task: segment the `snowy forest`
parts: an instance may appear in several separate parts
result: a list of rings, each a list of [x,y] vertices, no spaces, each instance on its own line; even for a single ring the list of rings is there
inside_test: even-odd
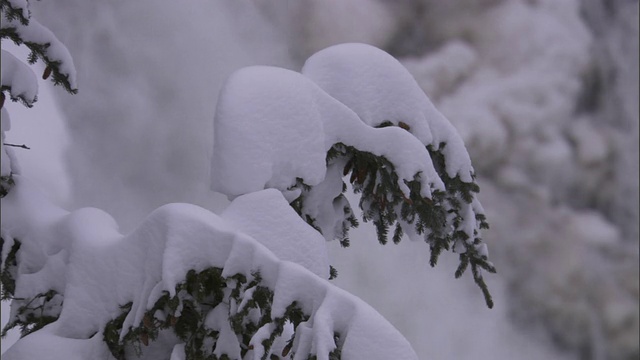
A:
[[[637,0],[303,0],[103,2],[80,0],[2,0],[2,51],[2,327],[2,358],[291,359],[636,359],[640,356],[639,211],[639,6]]]

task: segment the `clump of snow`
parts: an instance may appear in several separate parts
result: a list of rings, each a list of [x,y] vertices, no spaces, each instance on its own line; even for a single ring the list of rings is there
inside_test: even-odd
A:
[[[467,182],[472,182],[473,168],[462,140],[453,127],[435,108],[405,68],[395,59],[383,51],[371,46],[362,44],[343,44],[320,51],[308,60],[302,71],[303,76],[292,71],[271,67],[252,67],[239,70],[230,77],[221,93],[214,121],[214,147],[212,165],[212,188],[232,197],[270,187],[286,192],[299,179],[312,186],[319,184],[326,175],[325,156],[330,147],[339,142],[386,158],[392,162],[399,177],[398,186],[409,194],[405,181],[411,181],[417,173],[421,174],[423,197],[431,197],[430,188],[444,190],[444,185],[436,172],[424,145],[431,145],[437,150],[443,142],[447,174]],[[385,121],[408,124],[410,134],[399,127],[374,128]]]
[[[288,70],[272,67],[249,67],[236,72],[227,81],[220,95],[215,117],[212,173],[213,189],[232,196],[248,193],[270,186],[283,190],[295,184],[296,177],[303,178],[310,184],[314,185],[323,180],[326,152],[322,121],[314,103],[316,94],[299,74]]]
[[[298,263],[311,271],[320,277],[325,279],[329,277],[329,267],[327,250],[324,238],[301,219],[294,211],[279,191],[272,189],[268,189],[252,193],[238,197],[226,208],[221,217],[236,228],[259,241],[281,260]]]
[[[425,145],[431,145],[437,150],[442,142],[447,144],[443,151],[447,159],[446,170],[450,177],[460,176],[462,181],[471,182],[473,170],[469,156],[462,140],[453,126],[435,107],[410,74],[396,59],[382,50],[372,46],[363,44],[340,44],[320,51],[309,58],[302,69],[302,73],[311,79],[330,95],[338,100],[354,111],[362,121],[371,126],[377,126],[387,120],[395,124],[402,122],[408,125],[412,134]]]
[[[333,145],[339,142],[386,158],[394,164],[399,177],[398,186],[409,194],[408,188],[404,181],[411,181],[417,173],[421,173],[423,196],[430,197],[431,188],[444,190],[444,185],[434,169],[430,156],[423,144],[405,130],[395,127],[377,129],[363,123],[354,112],[342,103],[330,96],[305,76],[292,71],[273,67],[256,67],[243,68],[232,75],[221,92],[214,122],[214,146],[212,164],[212,189],[232,197],[272,187],[285,192],[300,178],[308,185],[317,185],[324,179],[326,172],[326,154]]]
[[[76,71],[73,60],[68,50],[49,29],[40,24],[37,20],[30,18],[28,24],[24,25],[17,19],[12,20],[8,19],[3,19],[0,28],[4,30],[7,29],[15,29],[23,43],[31,43],[45,45],[44,53],[47,59],[51,62],[57,62],[61,73],[68,77],[69,84],[72,89],[77,89],[76,76]]]
[[[10,87],[10,94],[13,99],[21,99],[29,106],[37,100],[38,86],[37,78],[29,66],[28,66],[7,51],[1,49],[1,59],[2,65],[0,79],[1,87]]]
[[[21,240],[20,265],[16,275],[16,296],[32,297],[53,288],[64,298],[59,319],[19,341],[4,354],[8,359],[32,358],[109,359],[110,355],[102,338],[103,325],[120,314],[120,305],[132,302],[132,307],[124,321],[123,329],[140,324],[144,314],[159,298],[163,291],[173,294],[178,283],[183,282],[189,270],[201,271],[210,267],[223,268],[222,276],[232,276],[239,273],[249,276],[259,270],[264,285],[274,291],[272,318],[281,317],[289,304],[296,301],[310,318],[304,326],[308,328],[307,335],[296,336],[294,350],[309,349],[325,360],[336,345],[333,338],[335,332],[341,333],[344,359],[359,359],[363,351],[371,347],[370,359],[418,359],[409,344],[393,327],[361,300],[339,289],[301,265],[280,259],[265,246],[235,226],[246,229],[273,249],[276,253],[316,267],[316,271],[326,275],[327,269],[319,269],[317,264],[326,263],[326,252],[313,254],[309,250],[296,253],[285,248],[273,237],[283,233],[285,229],[270,229],[265,219],[255,218],[256,224],[251,224],[252,217],[269,208],[273,216],[291,220],[294,225],[286,229],[294,237],[303,237],[313,230],[301,221],[276,190],[268,190],[240,197],[222,218],[194,205],[172,204],[156,209],[135,231],[123,236],[110,216],[101,210],[88,208],[67,212],[50,203],[26,180],[16,175],[16,184],[2,201],[3,236]],[[227,323],[230,306],[222,303],[208,315],[207,324],[222,334],[218,341],[219,353],[239,354],[238,340]],[[242,214],[252,200],[258,205],[257,213]],[[322,238],[317,234],[311,241],[322,245]],[[179,358],[182,352],[174,346],[173,356]],[[325,259],[313,261],[312,256]],[[51,343],[66,345],[51,347]],[[286,244],[297,246],[295,241]]]
[[[29,16],[29,4],[27,0],[7,0],[7,1],[12,8],[16,10],[21,10],[21,13],[24,18],[28,18]]]

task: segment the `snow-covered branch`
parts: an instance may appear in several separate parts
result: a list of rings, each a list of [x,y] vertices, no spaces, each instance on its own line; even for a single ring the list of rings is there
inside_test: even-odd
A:
[[[342,178],[348,174],[354,191],[361,194],[362,219],[376,224],[380,242],[385,244],[389,227],[395,226],[394,242],[398,242],[405,232],[412,239],[424,239],[432,249],[430,262],[434,266],[442,250],[452,250],[460,254],[460,266],[455,274],[459,277],[470,264],[476,283],[482,288],[488,307],[493,304],[482,276],[481,268],[495,273],[479,230],[488,227],[482,207],[476,197],[479,188],[475,181],[470,159],[462,140],[448,120],[436,109],[405,68],[386,52],[365,44],[342,44],[325,49],[310,57],[300,73],[275,67],[250,67],[239,70],[230,77],[221,92],[214,122],[214,147],[212,165],[212,188],[231,197],[271,188],[279,189],[306,221],[320,231],[328,241],[337,238],[348,245],[348,228],[358,225],[349,203],[343,193],[348,189]]]
[[[1,50],[1,62],[2,62],[0,82],[2,92],[8,91],[11,99],[20,101],[30,108],[36,100],[37,102],[38,85],[37,78],[30,67],[5,50]],[[4,93],[1,95],[4,97]]]
[[[0,38],[4,39],[8,38],[18,45],[24,44],[32,52],[29,56],[29,62],[34,63],[40,58],[47,66],[46,74],[50,72],[52,81],[57,85],[63,86],[69,93],[77,93],[76,72],[72,57],[67,49],[50,30],[42,25],[35,19],[28,17],[26,22],[21,16],[16,16],[17,11],[11,11],[14,7],[9,6],[9,2],[3,0],[2,13],[3,18],[0,24]],[[28,11],[22,11],[22,14],[28,14]],[[44,78],[48,78],[47,74]]]
[[[324,239],[300,219],[277,190],[266,190],[239,197],[221,217],[193,205],[181,204],[168,205],[154,211],[135,231],[121,236],[112,217],[97,209],[81,209],[69,213],[52,204],[26,179],[15,175],[16,184],[2,201],[2,274],[13,299],[11,324],[22,325],[25,333],[31,332],[5,353],[6,359],[95,359],[128,358],[134,354],[144,358],[167,347],[176,358],[227,354],[228,358],[265,359],[272,353],[291,352],[297,360],[313,355],[326,360],[330,354],[340,354],[342,359],[416,359],[415,354],[405,339],[375,311],[359,299],[332,285],[326,279],[328,264],[317,263],[317,249],[324,247]],[[262,232],[253,217],[266,209],[290,227],[269,227]],[[296,243],[282,242],[281,237],[301,239]],[[244,228],[257,237],[249,236],[238,228]],[[261,234],[264,244],[257,240]]]

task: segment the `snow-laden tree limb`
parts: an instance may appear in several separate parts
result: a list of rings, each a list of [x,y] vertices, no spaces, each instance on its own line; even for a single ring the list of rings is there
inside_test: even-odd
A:
[[[296,359],[305,359],[309,356],[326,359],[338,352],[342,359],[416,359],[415,354],[405,339],[373,309],[359,299],[334,286],[305,266],[326,276],[329,270],[316,260],[318,247],[324,246],[324,239],[305,224],[276,190],[266,190],[239,197],[221,217],[193,205],[173,204],[158,208],[132,233],[121,235],[113,219],[101,210],[89,208],[68,212],[54,205],[23,177],[15,176],[15,185],[2,200],[2,261],[3,285],[8,278],[14,286],[11,324],[24,325],[23,332],[31,332],[5,353],[6,359],[105,359],[130,357],[153,358],[154,352],[175,349],[174,353],[226,356],[230,358],[265,359],[270,353],[289,351]],[[264,232],[266,243],[255,240],[261,234],[257,227],[251,228],[256,212],[249,208],[271,209],[273,215],[291,225],[287,228],[273,228]],[[300,238],[297,243],[277,243],[277,233]],[[39,312],[47,315],[45,323],[29,323]],[[242,224],[255,234],[256,238],[237,230]]]
[[[41,59],[47,67],[43,76],[46,80],[51,74],[51,79],[55,85],[60,85],[66,89],[69,93],[77,93],[76,72],[73,60],[68,50],[49,29],[40,24],[38,21],[30,17],[24,18],[24,15],[30,16],[28,10],[17,11],[15,7],[9,6],[19,1],[2,1],[2,20],[0,23],[0,38],[4,39],[8,38],[18,45],[24,44],[31,51],[28,61],[32,64]],[[23,14],[19,16],[16,14]]]
[[[8,91],[12,100],[19,100],[30,108],[36,100],[37,102],[38,85],[37,78],[30,67],[7,51],[1,49],[1,61],[2,63],[0,79],[0,91]],[[4,94],[1,95],[4,99]]]
[[[468,153],[459,135],[445,117],[436,109],[405,68],[396,60],[382,50],[363,44],[342,44],[325,49],[310,57],[300,73],[275,67],[248,67],[232,74],[221,91],[214,121],[214,147],[212,163],[212,188],[231,198],[267,188],[279,189],[303,218],[329,240],[336,238],[344,245],[348,245],[348,229],[358,223],[349,203],[343,193],[348,189],[342,178],[348,175],[354,191],[360,194],[361,220],[374,222],[381,243],[386,243],[390,226],[394,226],[393,241],[398,242],[405,233],[412,239],[424,239],[431,248],[430,264],[434,266],[442,250],[452,250],[460,254],[460,265],[456,272],[457,278],[470,266],[476,283],[481,287],[488,306],[493,304],[481,271],[496,272],[481,237],[481,229],[488,228],[483,209],[476,197],[479,190]]]

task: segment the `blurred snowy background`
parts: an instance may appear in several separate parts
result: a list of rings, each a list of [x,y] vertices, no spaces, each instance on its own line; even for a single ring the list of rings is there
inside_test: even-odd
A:
[[[16,149],[25,174],[40,183],[56,201],[70,208],[93,206],[107,210],[127,232],[157,206],[171,202],[191,202],[217,212],[226,206],[225,198],[208,190],[213,115],[217,94],[225,78],[235,69],[253,64],[274,65],[299,70],[307,56],[327,46],[345,42],[364,42],[383,48],[402,61],[439,109],[453,122],[465,140],[481,182],[480,196],[492,228],[484,234],[499,273],[487,279],[496,299],[495,309],[489,311],[470,277],[454,280],[455,258],[444,256],[436,269],[427,268],[428,246],[405,241],[399,245],[379,246],[371,228],[363,227],[352,234],[352,246],[346,250],[331,242],[332,262],[340,273],[336,283],[361,297],[391,321],[407,337],[422,359],[639,359],[639,210],[638,0],[386,0],[120,1],[52,0],[33,4],[33,14],[69,47],[78,70],[79,94],[72,96],[43,83],[37,106],[26,110],[9,103],[13,126],[6,141],[31,146],[31,150]],[[2,342],[3,351],[11,342],[13,334]]]

